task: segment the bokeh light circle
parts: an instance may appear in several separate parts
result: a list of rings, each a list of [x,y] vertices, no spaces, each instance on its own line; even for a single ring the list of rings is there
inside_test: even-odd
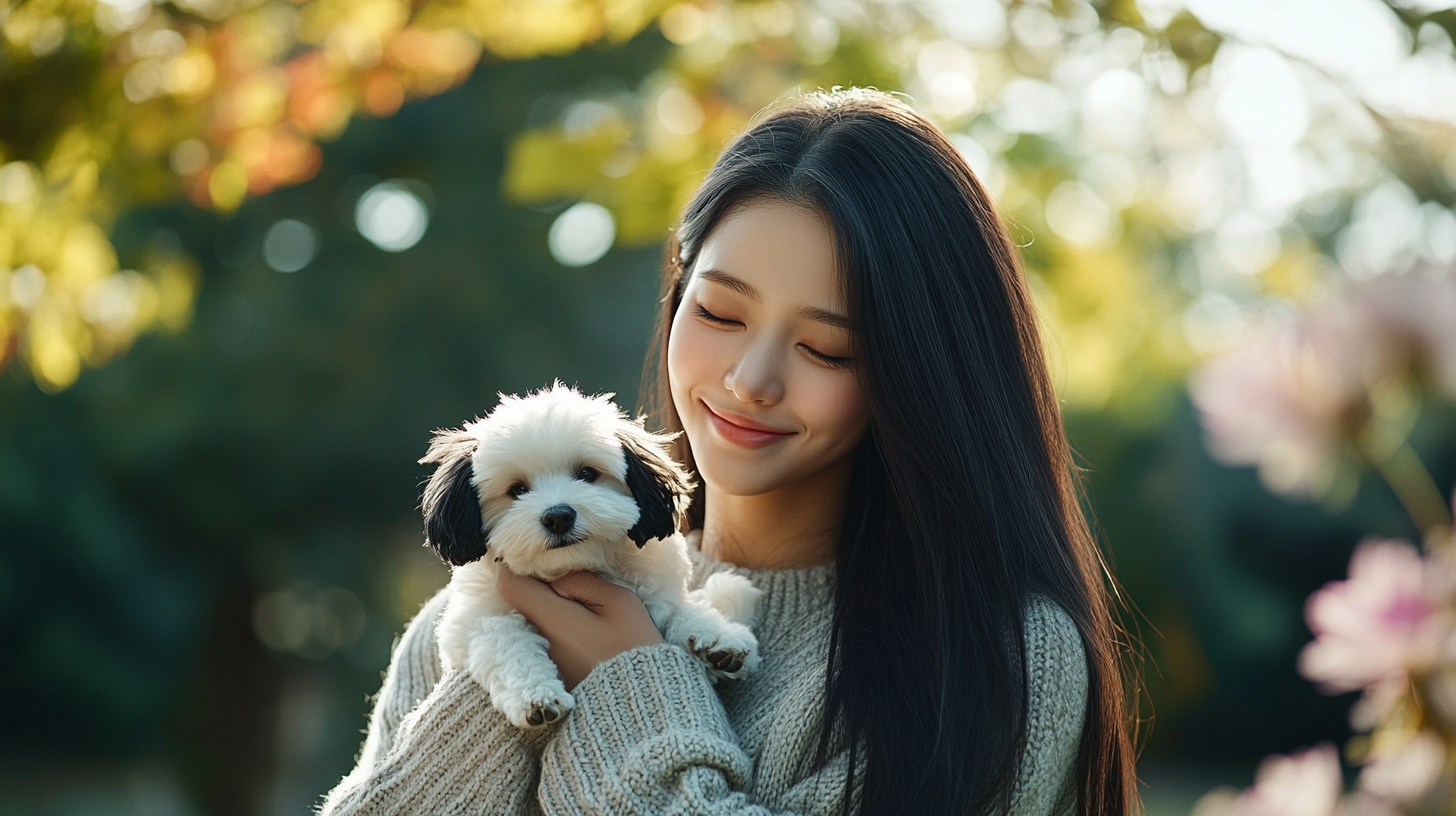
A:
[[[397,180],[387,180],[374,185],[359,198],[355,210],[355,223],[360,233],[379,248],[389,252],[401,252],[415,246],[423,236],[429,224],[429,212],[423,200],[404,183]]]
[[[263,244],[263,257],[266,264],[271,268],[279,272],[288,273],[296,272],[306,267],[316,256],[318,249],[318,234],[312,227],[296,219],[284,219],[273,224],[265,234]]]
[[[589,202],[580,202],[562,212],[552,224],[548,237],[548,245],[553,258],[563,265],[575,267],[586,266],[600,259],[612,247],[615,237],[615,222],[610,212],[603,206]]]

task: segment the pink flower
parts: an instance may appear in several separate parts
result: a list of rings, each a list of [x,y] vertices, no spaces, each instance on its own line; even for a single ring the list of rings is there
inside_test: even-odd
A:
[[[1190,392],[1203,420],[1209,452],[1226,465],[1257,465],[1262,482],[1273,492],[1324,497],[1334,483],[1341,450],[1352,447],[1372,415],[1371,392],[1406,381],[1408,376],[1456,400],[1456,272],[1425,269],[1403,274],[1392,274],[1344,287],[1327,300],[1301,308],[1297,313],[1268,313],[1251,322],[1236,347],[1202,365],[1190,378]]]
[[[1333,481],[1338,457],[1352,430],[1351,418],[1364,414],[1369,372],[1379,369],[1378,346],[1365,342],[1366,322],[1338,302],[1299,317],[1268,315],[1252,323],[1239,345],[1226,354],[1209,361],[1192,375],[1189,392],[1200,413],[1211,455],[1227,465],[1258,465],[1261,481],[1274,493],[1322,496]]]
[[[1411,365],[1426,381],[1449,397],[1456,398],[1456,277],[1449,269],[1419,268],[1403,274],[1386,274],[1353,286],[1348,294],[1368,319],[1373,330]]]
[[[1337,752],[1333,745],[1323,744],[1296,755],[1267,757],[1258,767],[1254,786],[1240,793],[1227,789],[1216,790],[1204,796],[1195,806],[1192,816],[1335,816],[1344,786]]]
[[[1447,621],[1428,593],[1425,562],[1414,547],[1402,541],[1368,539],[1352,554],[1348,580],[1332,582],[1311,596],[1306,607],[1306,621],[1317,637],[1299,655],[1300,673],[1331,694],[1367,688],[1373,693],[1404,683],[1410,671],[1425,666],[1431,658]]]
[[[1445,766],[1447,753],[1446,746],[1440,736],[1429,730],[1423,730],[1413,735],[1406,743],[1391,751],[1374,756],[1364,767],[1359,778],[1360,789],[1371,796],[1385,801],[1402,804],[1415,803],[1431,795],[1433,788]]]

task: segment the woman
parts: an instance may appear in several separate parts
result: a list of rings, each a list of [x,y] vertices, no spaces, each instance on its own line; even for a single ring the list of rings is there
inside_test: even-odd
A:
[[[668,249],[658,335],[657,418],[669,430],[683,430],[678,453],[702,481],[690,512],[696,586],[717,569],[745,573],[764,591],[756,626],[764,665],[748,680],[713,686],[684,652],[664,643],[632,593],[580,572],[550,584],[502,572],[500,592],[545,635],[577,707],[559,728],[518,732],[487,704],[484,691],[461,673],[439,676],[432,631],[444,597],[428,602],[397,647],[358,767],[329,797],[326,812],[803,813],[1125,814],[1139,809],[1120,659],[1100,558],[1078,503],[1076,476],[1044,364],[1027,285],[993,205],[958,153],[932,125],[888,94],[853,90],[808,95],[764,117],[725,150],[686,209]]]

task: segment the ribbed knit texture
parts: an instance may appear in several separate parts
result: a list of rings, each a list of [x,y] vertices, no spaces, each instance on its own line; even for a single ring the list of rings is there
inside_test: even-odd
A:
[[[462,672],[441,673],[433,629],[449,589],[429,600],[396,646],[357,767],[327,796],[321,814],[669,814],[838,814],[849,758],[843,738],[832,746],[829,763],[816,771],[812,763],[823,717],[823,687],[834,594],[834,565],[792,570],[748,570],[711,561],[691,547],[696,589],[714,572],[729,571],[749,577],[763,592],[754,627],[764,662],[748,679],[711,684],[699,662],[668,643],[633,649],[601,663],[573,691],[577,708],[560,724],[534,732],[517,730],[489,705],[487,693]],[[1087,672],[1080,636],[1070,618],[1055,604],[1038,600],[1028,611],[1026,626],[1030,711],[1026,760],[1012,799],[1015,816],[1051,816],[1069,811],[1073,802],[1074,765],[1086,707]]]

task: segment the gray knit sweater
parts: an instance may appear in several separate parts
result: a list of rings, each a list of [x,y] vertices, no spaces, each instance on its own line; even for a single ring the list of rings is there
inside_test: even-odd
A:
[[[601,663],[572,691],[577,707],[563,722],[543,730],[519,731],[489,705],[487,693],[465,673],[441,671],[434,630],[449,587],[427,602],[397,643],[372,715],[358,765],[327,797],[320,814],[659,814],[759,816],[774,814],[838,814],[848,762],[847,740],[839,738],[826,767],[816,770],[813,761],[823,715],[823,683],[833,602],[833,565],[789,570],[749,570],[714,562],[690,547],[694,567],[693,588],[701,587],[710,573],[727,570],[748,576],[762,591],[755,628],[763,660],[759,671],[744,680],[711,684],[699,664],[680,648],[667,644],[637,647]],[[1012,798],[1015,816],[1050,816],[1067,812],[1073,804],[1074,765],[1086,709],[1087,670],[1081,639],[1071,619],[1056,605],[1040,599],[1027,611],[1026,634],[1030,707],[1025,764]]]

